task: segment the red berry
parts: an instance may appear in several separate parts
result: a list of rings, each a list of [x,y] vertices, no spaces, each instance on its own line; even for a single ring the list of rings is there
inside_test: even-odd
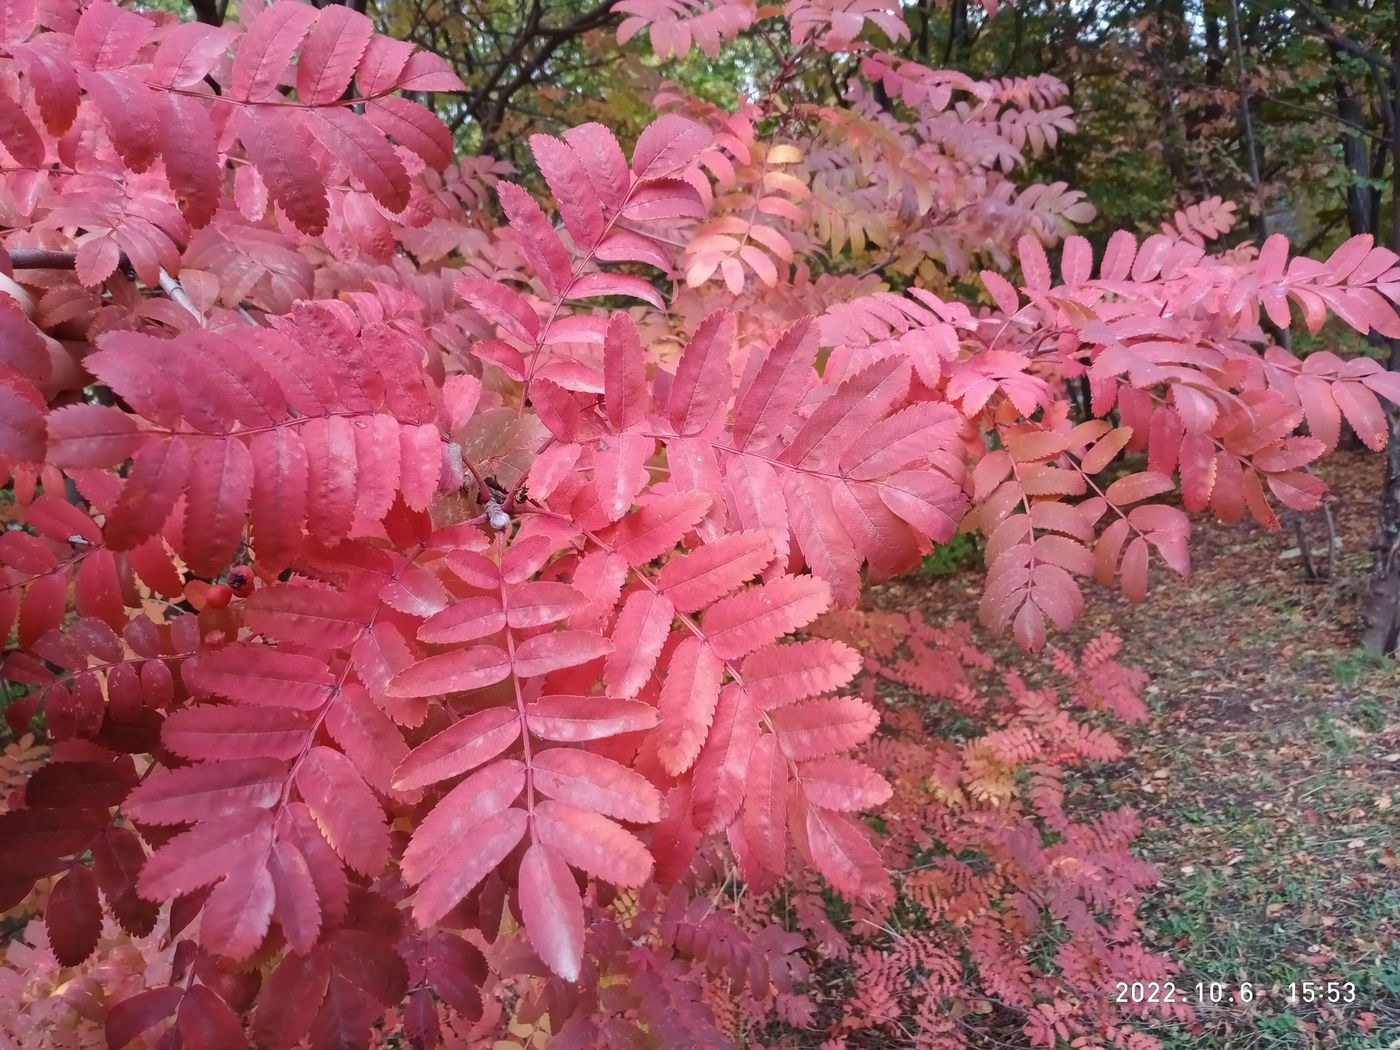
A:
[[[234,596],[234,590],[226,584],[218,583],[210,586],[205,596],[205,603],[207,607],[215,609],[223,609],[229,605]]]
[[[238,566],[230,570],[227,575],[227,581],[234,594],[241,598],[249,596],[255,590],[255,578],[251,569],[245,566]]]

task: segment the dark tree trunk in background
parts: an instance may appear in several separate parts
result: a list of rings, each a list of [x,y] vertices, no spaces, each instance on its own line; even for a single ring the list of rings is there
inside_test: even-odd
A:
[[[1385,480],[1380,503],[1379,527],[1375,547],[1376,556],[1365,606],[1365,646],[1383,652],[1394,652],[1400,639],[1400,410],[1386,402],[1385,407],[1389,435],[1386,456]],[[1392,42],[1389,66],[1379,84],[1391,157],[1391,181],[1392,197],[1388,241],[1392,250],[1400,252],[1400,135],[1395,134],[1400,124],[1400,0],[1395,0],[1396,35]],[[1388,366],[1391,371],[1400,371],[1400,340],[1390,339]]]

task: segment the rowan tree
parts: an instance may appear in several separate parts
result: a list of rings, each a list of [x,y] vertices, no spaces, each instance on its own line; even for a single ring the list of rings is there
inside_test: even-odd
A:
[[[22,1045],[136,1041],[164,1047],[463,1045],[509,1033],[554,1047],[760,1045],[781,1021],[793,1042],[908,1036],[916,1046],[961,1046],[976,1017],[1013,1021],[1034,1045],[1153,1046],[1105,989],[1171,969],[1140,945],[1135,902],[1152,873],[1131,857],[1132,815],[1064,812],[1064,769],[1120,753],[1101,717],[1141,718],[1140,677],[1118,664],[1111,640],[1048,659],[1068,688],[1032,687],[957,632],[853,613],[866,583],[903,573],[960,529],[982,530],[988,571],[979,619],[1036,652],[1079,615],[1088,579],[1143,599],[1153,567],[1188,570],[1188,510],[1274,523],[1274,506],[1316,506],[1325,490],[1307,470],[1348,425],[1379,448],[1398,380],[1371,361],[1282,352],[1260,326],[1342,322],[1399,336],[1397,256],[1356,237],[1323,262],[1290,257],[1282,237],[1216,254],[1189,215],[1143,241],[1116,233],[1099,259],[1074,229],[1093,209],[1069,186],[1018,182],[1022,164],[1074,128],[1056,79],[981,81],[895,56],[885,45],[909,36],[898,5],[824,0],[775,8],[621,0],[620,39],[673,58],[753,33],[772,49],[774,76],[731,111],[664,84],[634,142],[592,122],[528,139],[548,199],[528,192],[499,160],[464,155],[420,94],[464,90],[441,57],[383,35],[357,10],[279,0],[218,27],[91,1],[0,6],[0,134],[8,300],[0,311],[0,451],[8,497],[0,561],[8,724],[44,735],[11,751],[0,834],[0,906],[41,909],[0,972],[9,1035]],[[939,700],[929,717],[896,706],[879,737],[881,678]],[[817,971],[844,955],[861,986],[845,999]],[[897,949],[844,925],[843,908],[875,930],[920,929]],[[1068,380],[1088,383],[1082,412],[1065,397]],[[888,803],[883,836],[860,817]]]

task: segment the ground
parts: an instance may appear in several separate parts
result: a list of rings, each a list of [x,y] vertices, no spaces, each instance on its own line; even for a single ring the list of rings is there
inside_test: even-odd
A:
[[[1135,606],[1101,588],[1089,595],[1089,614],[1065,642],[1084,641],[1107,628],[1126,639],[1124,659],[1151,673],[1150,722],[1126,732],[1127,759],[1102,768],[1078,789],[1108,805],[1133,804],[1148,820],[1140,852],[1159,866],[1162,881],[1144,908],[1152,946],[1170,951],[1183,965],[1178,987],[1206,997],[1195,1024],[1155,1032],[1171,1050],[1287,1050],[1325,1047],[1362,1050],[1400,1046],[1400,670],[1358,649],[1360,595],[1365,578],[1382,466],[1379,457],[1363,452],[1340,452],[1318,471],[1330,484],[1339,547],[1330,581],[1307,582],[1290,522],[1279,531],[1198,519],[1192,542],[1194,573],[1186,582],[1156,571],[1148,602]],[[884,598],[916,603],[932,621],[965,614],[980,589],[979,565],[962,573],[901,583]],[[1326,528],[1320,511],[1305,516],[1313,548],[1326,550]],[[1252,1002],[1234,1001],[1247,981]],[[1213,983],[1222,1001],[1210,1006]]]

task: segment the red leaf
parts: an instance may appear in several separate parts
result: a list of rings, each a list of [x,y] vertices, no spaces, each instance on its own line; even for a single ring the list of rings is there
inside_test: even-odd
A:
[[[662,796],[644,777],[611,759],[573,748],[549,748],[535,753],[530,763],[535,787],[544,794],[586,809],[629,822],[652,823],[660,820]]]
[[[187,442],[175,440],[148,445],[135,455],[120,497],[107,517],[104,535],[109,545],[116,550],[127,550],[139,545],[161,529],[189,481],[191,462]]]
[[[451,857],[440,864],[419,884],[413,907],[414,918],[420,927],[429,927],[437,922],[488,875],[498,867],[524,836],[529,820],[524,811],[511,808],[495,814],[473,828],[471,852],[454,849]],[[453,845],[459,847],[461,841],[454,841]]]
[[[198,84],[213,71],[236,35],[231,26],[216,27],[200,22],[186,22],[175,26],[163,36],[152,61],[152,75],[149,81],[152,86],[179,89],[188,89]]]
[[[847,379],[821,403],[801,427],[779,457],[781,462],[810,470],[824,469],[837,462],[849,446],[907,393],[911,369],[908,360],[899,355],[878,360]]]
[[[560,669],[587,663],[612,651],[614,646],[607,639],[588,631],[564,631],[544,634],[529,639],[515,648],[514,673],[521,678],[538,677]]]
[[[626,198],[631,179],[626,159],[615,137],[606,127],[597,123],[587,123],[569,129],[563,133],[563,138],[574,150],[583,165],[594,192],[607,209],[618,209]]]
[[[803,792],[809,802],[824,809],[839,811],[855,811],[871,809],[888,801],[893,790],[887,781],[865,765],[846,757],[831,756],[802,764],[798,771],[798,778]]]
[[[308,531],[314,537],[331,546],[348,535],[353,523],[359,470],[354,425],[345,416],[331,416],[312,419],[300,430],[306,452],[308,467]]]
[[[617,700],[607,697],[565,696],[547,696],[525,707],[529,733],[543,739],[564,742],[579,742],[604,738],[628,732],[640,731],[654,727],[659,719],[657,709],[646,703]]]
[[[813,621],[831,605],[831,590],[825,581],[811,576],[784,576],[720,601],[710,608],[704,618],[705,635],[716,655],[723,659],[732,659],[752,652]]]
[[[314,710],[326,702],[333,680],[324,662],[312,657],[282,652],[263,645],[237,643],[226,647],[204,653],[183,665],[182,676],[191,690],[201,695],[215,695],[253,706],[291,707],[301,710]]]
[[[317,18],[317,8],[290,0],[277,0],[261,11],[239,43],[234,59],[228,93],[231,98],[254,101],[264,99],[276,91],[296,50]],[[282,142],[283,148],[291,149],[293,140],[287,139]]]
[[[176,1027],[185,1046],[207,1047],[211,1050],[239,1050],[247,1045],[247,1037],[237,1016],[227,1003],[207,985],[195,985],[188,989],[180,1004],[177,1016]],[[208,908],[206,904],[204,923],[208,922]],[[205,928],[202,924],[201,935]]]
[[[580,972],[584,942],[584,912],[578,887],[562,856],[550,847],[537,843],[530,846],[521,861],[518,885],[521,913],[530,942],[548,967],[566,981],[577,981]]]
[[[102,909],[93,872],[81,864],[72,864],[64,877],[54,885],[44,910],[44,920],[49,942],[59,963],[64,966],[75,966],[84,961],[95,950],[101,933]]]
[[[569,254],[540,207],[526,191],[511,183],[501,182],[496,186],[500,203],[532,269],[541,279],[548,292],[556,296],[562,296],[572,278],[572,267]]]
[[[615,535],[616,550],[632,567],[638,567],[673,549],[688,532],[703,518],[712,498],[702,493],[690,492],[678,492],[655,498],[619,523]]]
[[[244,107],[239,114],[238,134],[250,158],[274,199],[288,217],[302,232],[315,236],[324,230],[329,217],[329,203],[323,181],[300,127],[276,107]],[[279,0],[275,7],[294,7],[314,14],[314,9],[290,0]]]
[[[236,960],[245,960],[254,954],[266,936],[272,917],[275,896],[273,878],[265,864],[258,864],[225,879],[211,892],[203,908],[200,930],[201,944],[210,950]]]
[[[321,9],[310,32],[303,45],[297,65],[296,85],[298,97],[308,105],[325,106],[336,101],[344,94],[374,34],[373,22],[363,14],[341,5],[331,5]]]
[[[420,882],[441,865],[453,861],[464,834],[473,834],[477,825],[507,809],[517,798],[525,786],[525,765],[513,759],[494,763],[473,774],[450,791],[417,827],[403,857],[402,868],[404,878],[411,884]]]
[[[626,643],[620,648],[614,648],[604,664],[603,681],[609,695],[621,698],[635,697],[650,677],[670,631],[675,612],[672,602],[665,596],[645,590],[635,592],[628,597],[613,629],[612,638]]]
[[[417,50],[409,58],[396,84],[401,90],[425,92],[461,92],[465,90],[465,86],[442,56],[426,50]]]
[[[651,875],[653,863],[648,850],[635,836],[607,818],[559,801],[537,802],[534,813],[534,826],[537,843],[555,848],[567,863],[616,886],[633,887],[642,885]]]
[[[93,872],[110,911],[124,930],[138,936],[148,935],[154,927],[160,911],[157,906],[141,898],[137,893],[137,881],[147,858],[139,837],[130,828],[113,828],[107,830],[92,844]]]
[[[380,804],[354,764],[342,753],[328,746],[312,747],[297,767],[296,786],[329,843],[351,868],[367,877],[377,875],[389,861],[389,832]]]
[[[763,734],[754,742],[746,775],[746,790],[741,819],[741,827],[748,846],[747,854],[761,870],[775,876],[784,873],[786,857],[788,776],[787,763],[772,734]],[[759,874],[746,871],[746,877]]]
[[[764,648],[745,658],[742,667],[742,677],[747,687],[764,708],[769,710],[840,688],[850,682],[861,668],[862,658],[859,652],[842,642],[824,639],[816,639]]]
[[[743,450],[751,443],[760,448],[772,442],[789,423],[812,379],[818,346],[817,331],[810,318],[805,318],[782,334],[771,350],[766,354],[752,382],[741,393],[736,405],[733,429],[733,445]]]
[[[825,477],[803,471],[786,472],[782,480],[782,493],[786,500],[792,534],[813,574],[829,584],[831,598],[844,605],[855,605],[859,596],[861,555],[856,549],[832,498],[836,494]]]
[[[708,432],[718,421],[718,414],[722,411],[731,392],[732,380],[730,361],[736,330],[735,318],[728,310],[717,310],[706,317],[698,326],[682,354],[671,388],[667,412],[670,423],[679,435],[695,435]]]
[[[710,647],[697,638],[685,638],[672,655],[662,686],[659,706],[660,728],[658,735],[657,753],[663,768],[672,775],[680,775],[693,765],[704,742],[714,716],[724,670],[723,665]]]
[[[1385,415],[1375,394],[1358,382],[1339,382],[1332,385],[1332,395],[1346,420],[1364,444],[1375,451],[1385,450],[1389,433]]]
[[[176,986],[164,986],[147,989],[125,998],[110,1008],[105,1021],[105,1030],[108,1046],[116,1050],[120,1050],[137,1037],[173,1014],[185,996],[185,988]]]
[[[451,132],[433,112],[419,103],[398,97],[369,100],[365,107],[365,115],[379,130],[419,157],[427,164],[438,171],[452,163],[453,143]]]
[[[968,508],[967,498],[959,487],[941,474],[931,471],[904,471],[885,479],[879,486],[880,497],[887,507],[921,534],[938,543],[945,543],[951,540]]]
[[[408,205],[411,189],[408,173],[395,152],[364,118],[339,107],[325,107],[314,111],[314,116],[308,117],[310,131],[337,159],[345,164],[351,175],[389,212],[400,212]]]
[[[418,628],[418,639],[433,644],[462,643],[497,634],[507,626],[506,613],[496,595],[478,595],[461,600],[431,616]]]
[[[74,32],[73,41],[78,57],[85,63],[95,69],[113,69],[129,66],[154,31],[154,24],[146,18],[103,0],[98,0],[83,9]]]
[[[597,441],[593,458],[595,483],[601,507],[608,521],[617,521],[628,511],[651,478],[645,464],[655,450],[655,439],[633,431],[601,438]]]
[[[415,697],[472,691],[502,681],[511,671],[511,661],[504,651],[494,646],[483,645],[429,657],[402,670],[392,678],[388,685],[390,696]]]
[[[530,149],[550,189],[565,225],[578,248],[586,252],[594,248],[607,231],[607,222],[603,214],[601,200],[596,196],[583,164],[572,148],[565,142],[547,135],[537,134],[529,137]]]
[[[492,707],[467,716],[413,750],[398,766],[394,772],[393,785],[396,789],[414,789],[456,776],[486,762],[500,754],[518,738],[521,729],[516,711],[503,707]]]
[[[307,502],[308,467],[305,449],[298,434],[290,428],[277,428],[253,434],[251,452],[255,468],[251,505],[253,541],[259,561],[275,570],[284,566],[300,551]]]
[[[21,61],[28,77],[34,86],[35,100],[47,128],[55,136],[64,134],[72,125],[77,115],[80,96],[79,82],[71,61],[67,55],[49,47],[10,43],[11,54]]]
[[[159,122],[155,98],[149,88],[133,74],[124,70],[86,73],[81,77],[83,86],[101,114],[113,144],[126,166],[135,172],[143,172],[152,164],[160,148]]]
[[[322,915],[315,884],[306,856],[290,841],[279,840],[274,846],[269,859],[268,870],[272,881],[275,901],[273,911],[289,944],[295,952],[305,953],[311,950],[320,934]]]
[[[757,713],[747,690],[736,684],[730,684],[721,691],[710,732],[694,769],[692,782],[694,819],[698,828],[708,834],[726,828],[738,814],[745,795],[745,780],[753,747],[758,737]]]
[[[196,575],[208,577],[216,575],[229,564],[239,544],[248,515],[253,484],[253,461],[247,448],[238,437],[221,438],[196,439],[188,475],[189,483],[185,501],[184,548],[185,561]]]
[[[770,713],[769,717],[784,753],[792,760],[799,761],[831,755],[853,748],[872,736],[879,723],[879,713],[865,701],[850,697],[832,697],[778,708]]]
[[[1174,486],[1170,478],[1150,472],[1140,472],[1120,478],[1111,484],[1105,492],[1105,497],[1116,506],[1124,506],[1171,490]]]
[[[45,155],[45,146],[43,140],[19,102],[6,91],[0,90],[0,141],[16,163],[24,167],[35,168],[42,166]]]
[[[342,593],[322,585],[288,584],[262,587],[244,603],[244,624],[251,630],[283,642],[315,647],[340,647],[353,645],[374,617],[375,603],[364,595]]]
[[[759,531],[741,531],[724,536],[685,556],[673,559],[664,566],[656,581],[680,613],[692,613],[698,611],[718,600],[752,578],[772,561],[772,546],[766,533]]]
[[[666,307],[665,300],[650,283],[636,276],[611,272],[592,272],[580,276],[571,284],[567,297],[570,301],[605,296],[625,296],[645,302],[663,311]]]
[[[140,894],[149,900],[160,901],[191,893],[211,884],[232,872],[243,870],[261,861],[271,845],[271,816],[261,809],[243,809],[229,815],[202,822],[163,845],[150,859],[142,870],[138,886]]]
[[[124,803],[125,812],[140,822],[159,825],[190,823],[241,813],[250,808],[270,809],[279,801],[287,775],[285,762],[267,758],[251,758],[207,763],[160,771],[133,790]]]
[[[799,842],[808,858],[838,891],[852,896],[883,898],[891,895],[892,885],[878,853],[862,830],[845,817],[813,806],[804,806],[802,818],[803,835]]]
[[[206,110],[196,100],[174,93],[165,93],[160,98],[160,112],[162,147],[166,177],[181,204],[184,217],[194,228],[206,226],[217,211],[222,187],[222,167],[213,130]]]
[[[625,313],[617,312],[610,318],[604,345],[603,365],[604,373],[604,403],[609,421],[615,429],[622,430],[640,423],[644,420],[650,404],[646,383],[645,362],[636,326]]]
[[[469,305],[489,321],[500,326],[513,336],[527,342],[533,342],[539,334],[539,319],[535,310],[524,297],[507,287],[498,283],[469,277],[458,277],[453,286]]]
[[[47,416],[49,457],[52,464],[63,468],[108,467],[113,466],[132,456],[145,444],[149,437],[147,433],[139,431],[134,418],[114,407],[94,404],[78,404],[57,409]]]
[[[654,180],[675,175],[690,165],[701,150],[711,144],[713,136],[704,127],[686,118],[673,114],[665,114],[643,130],[637,141],[632,158],[632,170],[639,180]]]
[[[581,592],[567,585],[548,581],[526,582],[509,584],[506,595],[506,615],[509,626],[518,630],[555,623],[574,615],[588,606],[588,600]],[[510,576],[509,554],[503,569]]]

